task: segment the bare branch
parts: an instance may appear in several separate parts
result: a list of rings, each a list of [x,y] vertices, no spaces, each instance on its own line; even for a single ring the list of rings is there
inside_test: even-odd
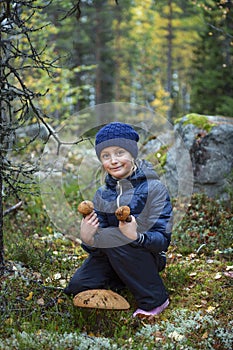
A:
[[[13,206],[9,208],[3,212],[3,216],[5,216],[11,213],[12,212],[17,210],[22,206],[23,202],[21,201],[19,202]]]
[[[77,3],[65,14],[66,15],[62,17],[61,20],[63,20],[70,16],[71,16],[76,13],[76,18],[79,20],[81,16],[81,11],[80,6],[81,0],[77,0]]]

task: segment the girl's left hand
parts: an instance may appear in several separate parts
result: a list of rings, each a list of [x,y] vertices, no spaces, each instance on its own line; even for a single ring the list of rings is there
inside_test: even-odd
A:
[[[132,222],[119,221],[119,228],[123,235],[124,235],[128,238],[132,240],[136,240],[137,238],[137,225],[135,217],[131,215],[132,220],[130,221]]]

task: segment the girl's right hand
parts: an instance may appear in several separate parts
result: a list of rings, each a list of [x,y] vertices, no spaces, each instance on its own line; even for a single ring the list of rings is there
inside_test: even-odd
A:
[[[99,224],[98,218],[96,213],[93,210],[93,212],[82,219],[81,224],[80,236],[83,242],[91,246],[94,244],[94,236],[97,231]]]

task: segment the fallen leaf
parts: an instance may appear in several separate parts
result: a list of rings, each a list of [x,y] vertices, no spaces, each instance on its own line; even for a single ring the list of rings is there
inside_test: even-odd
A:
[[[226,271],[233,270],[233,265],[229,266],[227,266],[226,269]]]
[[[208,232],[208,236],[216,236],[216,232]]]
[[[37,300],[37,304],[43,306],[45,303],[43,298],[40,298]]]
[[[193,272],[188,275],[191,277],[196,276],[198,274],[195,272]]]
[[[157,331],[154,333],[155,339],[156,341],[160,341],[165,339],[165,338],[162,333],[163,332]]]
[[[215,260],[211,259],[207,259],[206,263],[207,262],[209,264],[211,264],[215,262]]]
[[[37,280],[40,280],[42,277],[40,273],[38,272],[34,272],[33,275]]]
[[[92,332],[91,331],[88,335],[88,336],[93,337],[95,337],[95,334]]]
[[[211,313],[217,308],[213,306],[209,306],[206,310],[207,313]]]
[[[65,287],[67,285],[67,281],[63,279],[62,278],[59,282],[59,284],[63,287]]]
[[[89,256],[87,254],[83,254],[81,255],[80,255],[76,258],[79,260],[85,259]]]
[[[210,294],[206,291],[202,291],[201,294],[204,296],[208,296]]]
[[[25,300],[30,301],[31,300],[33,296],[33,292],[29,292],[29,294],[25,299]]]
[[[224,272],[224,275],[227,277],[233,278],[233,272]]]
[[[58,298],[57,301],[58,304],[60,304],[64,302],[65,301],[61,298]]]
[[[167,317],[163,314],[164,315],[160,316],[160,319],[163,321],[167,322],[168,321]]]
[[[217,273],[214,278],[216,280],[222,278],[222,274],[221,273]]]
[[[185,258],[188,260],[194,259],[197,255],[195,253],[191,253],[191,255],[190,253],[188,257]]]
[[[184,337],[185,336],[180,334],[176,331],[171,332],[168,336],[169,338],[174,340],[177,341],[181,341]]]
[[[202,335],[202,339],[207,339],[208,337],[208,332],[206,332]]]
[[[57,274],[54,274],[53,278],[56,280],[60,279],[62,277],[60,273],[55,273]]]
[[[5,323],[6,325],[10,325],[10,327],[13,323],[13,319],[11,318],[9,318],[5,320]]]

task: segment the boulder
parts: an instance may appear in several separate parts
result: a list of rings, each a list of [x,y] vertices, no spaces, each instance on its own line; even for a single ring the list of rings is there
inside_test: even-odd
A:
[[[203,129],[198,126],[188,123],[187,117],[183,117],[175,126],[174,129],[177,136],[174,145],[168,150],[167,155],[166,163],[164,168],[166,172],[164,176],[168,187],[173,195],[177,192],[180,176],[186,177],[186,173],[185,165],[186,161],[182,153],[183,142],[189,153],[192,165],[193,179],[193,192],[204,193],[213,198],[224,200],[228,200],[229,178],[233,171],[233,118],[208,117],[210,127]],[[190,173],[186,180],[191,182]],[[180,164],[184,164],[180,167],[183,171],[178,171]]]
[[[205,192],[209,197],[213,197],[223,199],[227,198],[227,188],[228,184],[227,179],[232,171],[233,169],[233,125],[223,124],[214,126],[210,133],[207,134],[202,137],[196,139],[193,143],[190,149],[190,154],[193,166],[194,180],[194,192]]]

